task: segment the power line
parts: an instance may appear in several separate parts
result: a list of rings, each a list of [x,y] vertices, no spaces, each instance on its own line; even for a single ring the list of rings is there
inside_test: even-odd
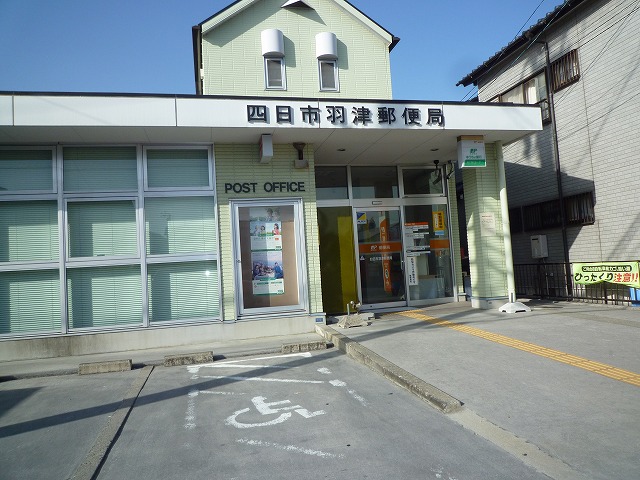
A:
[[[520,34],[527,25],[531,19],[533,17],[545,0],[541,0],[540,2],[534,10],[529,16],[528,18],[520,28],[513,38],[512,41],[516,40]],[[474,91],[477,91],[479,95],[479,89],[474,85],[464,96],[461,101],[464,101],[472,95]],[[494,61],[495,62],[501,59],[505,52],[504,48],[500,52],[498,56]],[[570,0],[565,0],[565,4]]]

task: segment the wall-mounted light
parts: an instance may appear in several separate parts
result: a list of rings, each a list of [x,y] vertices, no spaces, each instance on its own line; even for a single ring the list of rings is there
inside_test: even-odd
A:
[[[299,142],[295,142],[291,145],[296,149],[298,153],[298,157],[294,164],[295,168],[308,168],[308,161],[304,159],[304,153],[305,143]]]
[[[447,163],[447,168],[448,170],[449,166],[451,167],[451,171],[450,172],[446,172],[446,178],[448,181],[453,174],[454,174],[455,170],[455,166],[454,161],[450,160]]]
[[[263,134],[260,138],[260,163],[269,163],[273,156],[273,143],[271,134]]]
[[[438,183],[442,181],[442,170],[438,167],[440,162],[439,160],[434,160],[433,162],[435,166],[436,170],[436,174],[437,174],[436,178],[432,181],[432,185],[436,185]]]

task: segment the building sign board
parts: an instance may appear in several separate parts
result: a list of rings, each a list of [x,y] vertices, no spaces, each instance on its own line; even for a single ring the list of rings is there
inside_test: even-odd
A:
[[[435,235],[440,236],[445,235],[446,226],[445,219],[445,212],[441,210],[432,212],[433,226]]]
[[[444,128],[445,120],[442,105],[378,104],[338,104],[320,103],[316,104],[282,103],[272,104],[264,103],[246,104],[246,122],[250,125],[258,125],[262,124],[288,126],[296,125],[340,127],[347,128],[353,127],[368,128]]]
[[[482,136],[462,136],[458,138],[457,150],[458,152],[458,163],[461,168],[476,167],[486,167],[486,155],[484,141]]]
[[[626,285],[631,287],[640,288],[640,262],[634,261],[630,262],[613,262],[591,263],[573,263],[573,279],[576,284],[589,285],[604,282]]]

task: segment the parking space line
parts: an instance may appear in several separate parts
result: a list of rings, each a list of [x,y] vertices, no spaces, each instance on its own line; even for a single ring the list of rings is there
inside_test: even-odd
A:
[[[319,384],[327,383],[323,381],[311,380],[289,379],[285,379],[262,377],[254,377],[232,376],[228,375],[224,376],[205,375],[201,375],[197,378],[212,379],[228,379],[242,381],[270,382],[291,383]]]
[[[254,446],[258,446],[269,447],[284,451],[293,452],[325,458],[344,458],[344,455],[340,454],[334,454],[317,450],[313,450],[308,448],[303,448],[292,445],[285,445],[257,440],[252,440],[244,438],[236,440],[239,443]]]
[[[579,368],[619,381],[640,387],[640,374],[612,366],[560,351],[522,341],[506,336],[485,331],[477,328],[422,314],[419,310],[399,312],[400,315],[419,320],[432,324],[445,327],[507,346]]]

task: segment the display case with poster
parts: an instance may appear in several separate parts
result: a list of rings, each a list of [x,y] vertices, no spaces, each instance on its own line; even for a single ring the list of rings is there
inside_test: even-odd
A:
[[[299,200],[270,201],[233,201],[234,227],[234,243],[236,263],[236,293],[239,316],[287,311],[304,310],[306,292],[303,272],[304,264],[300,256],[303,251],[304,239],[301,233],[301,206]]]

